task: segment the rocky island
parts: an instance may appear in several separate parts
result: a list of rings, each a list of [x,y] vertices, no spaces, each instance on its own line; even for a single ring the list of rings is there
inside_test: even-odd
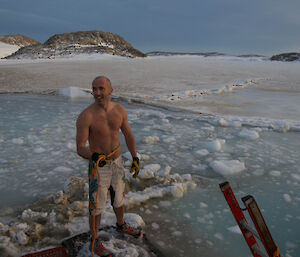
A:
[[[43,44],[32,44],[21,48],[16,52],[9,56],[5,57],[7,59],[50,59],[58,57],[63,57],[72,56],[80,54],[95,54],[93,53],[117,55],[128,57],[146,57],[146,55],[132,46],[119,35],[109,32],[105,32],[98,30],[92,31],[82,31],[70,33],[58,34],[51,37]]]
[[[2,42],[11,45],[15,45],[20,47],[24,47],[34,45],[40,45],[41,43],[29,37],[19,34],[11,34],[13,35],[8,35],[0,36],[0,42]]]
[[[300,53],[292,52],[290,53],[284,53],[276,55],[274,55],[269,59],[272,61],[288,61],[286,62],[299,61],[300,59]]]

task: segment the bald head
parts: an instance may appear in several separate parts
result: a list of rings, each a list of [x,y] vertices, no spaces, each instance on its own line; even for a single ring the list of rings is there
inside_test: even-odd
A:
[[[112,89],[111,83],[110,79],[104,76],[98,76],[93,80],[92,85],[92,86],[98,82],[99,81],[100,81],[108,86]]]

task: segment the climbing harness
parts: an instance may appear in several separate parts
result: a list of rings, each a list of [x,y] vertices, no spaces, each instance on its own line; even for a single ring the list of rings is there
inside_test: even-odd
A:
[[[99,158],[96,163],[91,172],[91,174],[89,174],[89,179],[93,178],[91,176],[95,177],[96,174],[97,176],[97,187],[95,203],[95,208],[92,215],[92,219],[93,235],[92,246],[91,244],[92,257],[94,256],[94,250],[97,234],[95,226],[95,219],[98,201],[99,188],[100,182],[100,173],[98,168],[99,166],[99,162],[103,161],[108,159],[120,149],[120,143],[117,148],[112,151],[109,155],[105,156],[104,155]]]
[[[260,210],[253,196],[249,195],[242,198],[242,202],[243,201],[246,208],[241,208],[228,181],[223,183],[219,184],[221,190],[241,231],[254,257],[281,257],[280,255],[278,246],[275,243],[268,228]],[[247,221],[245,215],[244,217],[243,211],[248,211],[249,214],[255,226],[255,229],[250,226]],[[261,241],[267,253],[267,254],[260,248],[255,238],[255,237]]]

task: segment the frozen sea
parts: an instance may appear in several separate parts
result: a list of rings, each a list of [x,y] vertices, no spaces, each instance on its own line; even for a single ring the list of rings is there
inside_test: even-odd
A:
[[[87,91],[90,82],[99,72],[111,78],[115,89],[113,99],[126,107],[129,120],[137,141],[137,148],[143,158],[141,175],[143,179],[132,183],[132,191],[137,193],[144,190],[155,191],[153,179],[157,174],[169,173],[191,179],[197,185],[186,192],[154,197],[140,204],[135,204],[129,211],[137,213],[145,220],[147,237],[167,256],[211,256],[238,257],[251,255],[219,188],[219,183],[229,181],[238,199],[249,194],[255,197],[282,255],[288,257],[300,256],[300,108],[300,63],[269,62],[261,58],[211,57],[154,57],[143,59],[129,59],[116,57],[63,59],[47,61],[0,61],[2,79],[0,99],[0,208],[27,206],[43,196],[60,190],[69,176],[87,176],[87,162],[76,155],[75,124],[78,114],[93,100]],[[128,152],[122,138],[123,153]]]

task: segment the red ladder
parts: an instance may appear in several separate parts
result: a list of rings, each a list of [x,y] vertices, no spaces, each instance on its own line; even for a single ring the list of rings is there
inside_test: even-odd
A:
[[[41,251],[33,253],[29,253],[25,255],[21,256],[24,257],[68,257],[66,250],[63,246],[58,247],[49,249],[48,249]]]
[[[226,182],[219,184],[221,190],[241,231],[254,257],[281,257],[277,246],[274,241],[268,228],[257,204],[253,196],[248,195],[242,198],[242,200],[247,208],[243,209],[240,206],[230,186],[229,182]],[[255,229],[250,226],[247,221],[242,211],[248,211],[249,214],[255,226]],[[263,244],[267,254],[260,248],[255,238],[260,239]]]

